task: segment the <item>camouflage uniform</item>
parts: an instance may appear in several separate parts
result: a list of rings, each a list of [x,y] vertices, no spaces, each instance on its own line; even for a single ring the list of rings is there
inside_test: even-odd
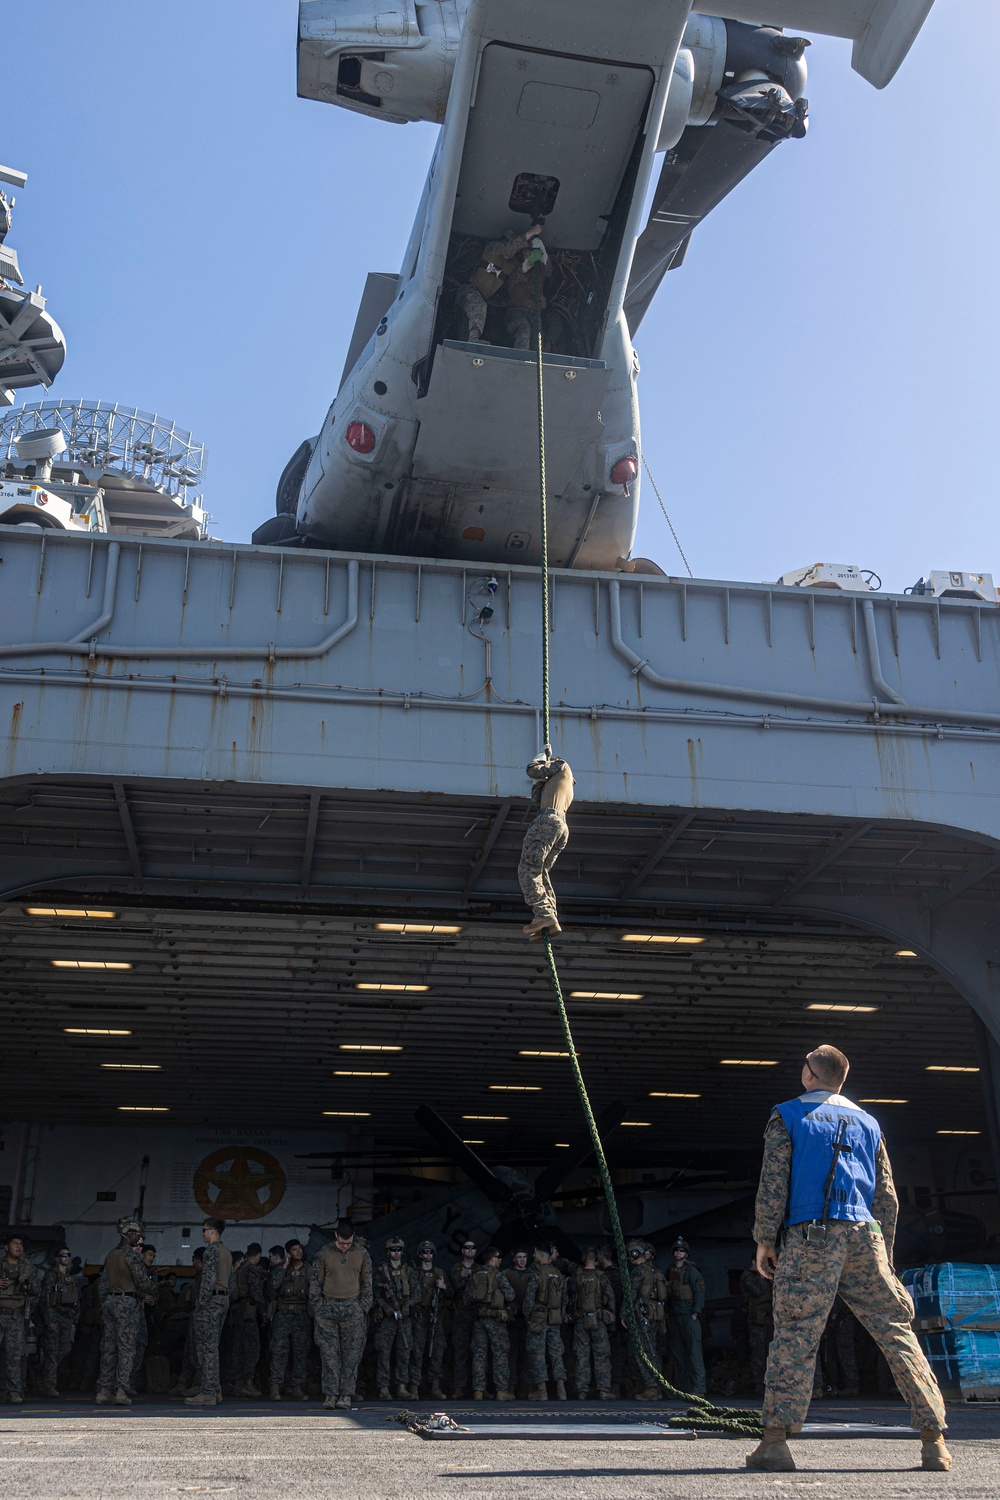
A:
[[[702,1331],[700,1321],[696,1321],[694,1315],[701,1315],[705,1301],[705,1282],[698,1268],[689,1260],[682,1267],[673,1266],[667,1277],[667,1292],[666,1303],[668,1319],[670,1353],[676,1369],[678,1387],[687,1394],[705,1394],[705,1371],[702,1350]]]
[[[46,1272],[42,1285],[40,1304],[42,1328],[40,1343],[40,1362],[43,1384],[47,1392],[56,1391],[58,1367],[72,1348],[80,1315],[80,1290],[74,1277],[67,1271],[63,1271],[57,1263]],[[54,1323],[55,1329],[48,1327]]]
[[[536,918],[557,919],[556,899],[550,876],[551,869],[568,842],[568,827],[563,806],[568,806],[572,800],[572,776],[567,763],[559,758],[548,758],[544,755],[535,758],[526,768],[526,773],[534,783],[529,811],[533,819],[524,837],[518,868],[518,879],[523,898]],[[550,805],[547,782],[556,777],[565,782],[564,771],[568,773],[568,796],[559,796],[560,807]]]
[[[472,1268],[466,1268],[463,1261],[459,1260],[451,1268],[448,1276],[453,1304],[451,1327],[451,1340],[453,1360],[453,1395],[465,1392],[468,1388],[473,1317],[472,1310],[464,1302],[464,1292]]]
[[[230,1318],[232,1325],[231,1367],[234,1380],[244,1385],[253,1385],[261,1353],[260,1324],[265,1310],[264,1287],[264,1271],[260,1264],[253,1264],[245,1257],[234,1274],[231,1285]]]
[[[507,1325],[509,1315],[507,1308],[515,1302],[515,1291],[505,1274],[486,1266],[476,1268],[466,1285],[463,1297],[465,1304],[472,1309],[474,1320],[471,1338],[472,1385],[474,1392],[486,1392],[488,1356],[491,1355],[494,1384],[497,1392],[509,1392],[510,1370],[509,1365],[510,1343]]]
[[[635,1311],[639,1341],[643,1350],[657,1372],[661,1370],[661,1362],[657,1346],[657,1331],[663,1315],[663,1303],[657,1296],[657,1271],[650,1261],[629,1265],[629,1279]],[[660,1390],[655,1377],[637,1355],[632,1334],[626,1330],[625,1369],[633,1382],[641,1382],[641,1390],[647,1397],[659,1396]]]
[[[358,1296],[344,1298],[325,1295],[323,1290],[328,1274],[345,1265],[347,1255],[353,1255],[355,1251],[342,1252],[330,1244],[313,1262],[310,1278],[309,1306],[314,1315],[314,1331],[322,1366],[322,1386],[325,1397],[347,1399],[354,1395],[358,1372],[367,1337],[367,1317],[373,1303],[372,1264],[368,1251],[355,1246],[361,1257],[357,1276]]]
[[[816,1353],[834,1299],[838,1292],[882,1350],[917,1427],[945,1429],[945,1409],[937,1384],[912,1329],[913,1304],[890,1266],[898,1207],[885,1140],[880,1140],[876,1157],[876,1183],[872,1208],[874,1223],[830,1219],[824,1243],[809,1243],[804,1223],[787,1226],[774,1280],[775,1336],[769,1352],[762,1420],[766,1426],[787,1428],[805,1419]],[[792,1141],[785,1123],[776,1109],[768,1121],[756,1207],[755,1242],[775,1246],[785,1213],[790,1180]]]
[[[529,249],[531,242],[527,236],[508,233],[503,239],[484,244],[480,262],[470,277],[469,282],[460,287],[456,296],[456,307],[468,323],[470,332],[482,336],[487,314],[487,301],[496,295],[518,268],[516,257]]]
[[[11,1261],[5,1255],[0,1261],[0,1344],[3,1350],[6,1394],[20,1397],[23,1393],[23,1379],[26,1318],[35,1304],[35,1287],[34,1268],[28,1260]]]
[[[585,1399],[589,1391],[592,1377],[600,1395],[610,1395],[612,1380],[611,1350],[609,1328],[615,1324],[616,1304],[611,1284],[605,1273],[595,1268],[582,1267],[577,1270],[571,1282],[570,1292],[573,1323],[573,1348],[575,1364],[575,1385],[578,1398]]]
[[[279,1266],[273,1269],[271,1283],[273,1299],[270,1305],[273,1309],[270,1336],[269,1384],[280,1388],[288,1372],[289,1388],[293,1391],[301,1390],[306,1378],[306,1362],[313,1338],[313,1324],[310,1316],[311,1270],[305,1260],[297,1264],[290,1262],[287,1268]]]
[[[198,1298],[192,1312],[192,1323],[195,1357],[201,1372],[201,1396],[221,1396],[221,1387],[219,1365],[219,1347],[223,1327],[229,1307],[229,1294],[232,1266],[232,1258],[228,1248],[219,1241],[215,1241],[205,1247]]]
[[[531,1269],[526,1267],[522,1270],[512,1266],[507,1268],[504,1273],[515,1294],[513,1303],[509,1310],[508,1332],[510,1349],[509,1360],[509,1376],[511,1383],[509,1389],[516,1392],[523,1381],[526,1370],[526,1345],[527,1325],[523,1315],[523,1301]]]
[[[389,1262],[383,1262],[376,1269],[374,1282],[375,1322],[374,1345],[377,1356],[377,1383],[381,1392],[390,1386],[390,1365],[392,1365],[396,1387],[407,1385],[412,1344],[410,1306],[417,1293],[414,1275],[411,1269],[402,1263],[394,1270]]]
[[[445,1347],[445,1337],[442,1298],[446,1296],[437,1285],[438,1279],[444,1279],[444,1271],[435,1264],[430,1271],[424,1271],[419,1263],[411,1268],[415,1286],[411,1312],[412,1340],[407,1385],[418,1392],[424,1373],[435,1383],[442,1382]]]
[[[742,1273],[739,1284],[747,1322],[748,1347],[752,1379],[758,1394],[763,1394],[766,1363],[769,1346],[774,1335],[773,1296],[773,1284],[751,1267]]]
[[[558,1381],[565,1381],[566,1377],[561,1329],[568,1302],[568,1284],[566,1279],[554,1266],[534,1266],[529,1275],[524,1295],[523,1313],[527,1321],[526,1357],[529,1384],[533,1387],[544,1385],[549,1377]],[[558,1282],[549,1288],[548,1281],[554,1282]]]
[[[103,1321],[100,1371],[98,1381],[99,1391],[110,1392],[120,1389],[127,1392],[132,1385],[140,1325],[143,1315],[143,1298],[156,1292],[155,1283],[150,1277],[138,1249],[122,1242],[106,1259],[99,1283]],[[129,1279],[134,1287],[131,1292],[122,1289]]]

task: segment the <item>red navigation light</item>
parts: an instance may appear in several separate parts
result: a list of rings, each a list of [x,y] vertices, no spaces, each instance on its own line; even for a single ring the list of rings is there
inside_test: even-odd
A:
[[[627,485],[637,478],[638,466],[636,457],[630,454],[618,460],[610,470],[610,481],[616,485]]]
[[[353,450],[361,454],[370,454],[376,446],[376,438],[372,429],[365,422],[355,421],[348,425],[346,433],[346,441]]]

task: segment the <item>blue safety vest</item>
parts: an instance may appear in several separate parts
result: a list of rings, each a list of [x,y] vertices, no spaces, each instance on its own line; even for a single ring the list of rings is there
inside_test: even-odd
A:
[[[876,1178],[876,1156],[881,1138],[881,1128],[874,1118],[854,1105],[833,1104],[827,1100],[803,1096],[776,1106],[792,1140],[791,1176],[785,1226],[824,1218],[824,1189],[833,1156],[833,1145],[842,1119],[846,1125],[842,1142],[850,1148],[850,1152],[839,1152],[829,1203],[829,1219],[857,1222],[871,1222]]]

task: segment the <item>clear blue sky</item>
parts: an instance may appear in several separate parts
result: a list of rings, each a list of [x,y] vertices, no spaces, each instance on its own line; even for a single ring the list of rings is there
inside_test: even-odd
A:
[[[859,562],[899,589],[932,566],[994,569],[999,579],[997,382],[998,121],[990,68],[1000,49],[1000,9],[994,0],[939,0],[895,83],[879,94],[850,72],[848,44],[819,39],[809,52],[812,128],[806,141],[786,143],[697,232],[685,266],[669,277],[638,335],[645,451],[698,576],[758,580],[815,560]],[[11,78],[0,99],[0,159],[29,172],[11,236],[28,282],[41,284],[70,342],[67,362],[51,394],[118,400],[170,416],[206,441],[210,453],[206,493],[215,535],[242,541],[272,511],[275,479],[297,442],[316,431],[337,384],[366,271],[398,269],[435,134],[432,126],[387,126],[295,97],[296,0],[3,0],[2,49]],[[681,571],[669,534],[647,486],[637,549]]]

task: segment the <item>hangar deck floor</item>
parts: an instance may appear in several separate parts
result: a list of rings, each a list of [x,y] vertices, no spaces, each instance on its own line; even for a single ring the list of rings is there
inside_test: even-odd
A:
[[[916,1493],[960,1493],[964,1500],[991,1500],[1000,1490],[1000,1411],[993,1405],[951,1407],[949,1440],[956,1465],[950,1476],[917,1473],[915,1445],[899,1440],[858,1439],[801,1443],[796,1450],[797,1474],[777,1477],[749,1474],[743,1466],[745,1440],[709,1437],[666,1444],[600,1439],[568,1442],[503,1439],[476,1445],[427,1443],[386,1421],[396,1407],[363,1403],[351,1413],[325,1413],[317,1406],[288,1411],[232,1402],[203,1413],[141,1398],[129,1412],[101,1410],[75,1402],[28,1406],[0,1417],[6,1492],[20,1500],[48,1500],[57,1494],[79,1500],[101,1500],[109,1494],[139,1493],[154,1500],[190,1493],[306,1500],[335,1493],[363,1494],[373,1500],[445,1500],[579,1500],[646,1500],[654,1495],[687,1500],[741,1500],[767,1493],[849,1494],[859,1500],[901,1500]],[[841,1402],[814,1405],[813,1417],[900,1424],[907,1419],[901,1403]],[[663,1418],[672,1408],[641,1411],[618,1403],[600,1408],[599,1421]],[[530,1421],[563,1419],[580,1407],[570,1402],[558,1409],[530,1407]],[[521,1403],[503,1415],[506,1421],[528,1420],[529,1408]],[[490,1404],[458,1416],[497,1419]]]

